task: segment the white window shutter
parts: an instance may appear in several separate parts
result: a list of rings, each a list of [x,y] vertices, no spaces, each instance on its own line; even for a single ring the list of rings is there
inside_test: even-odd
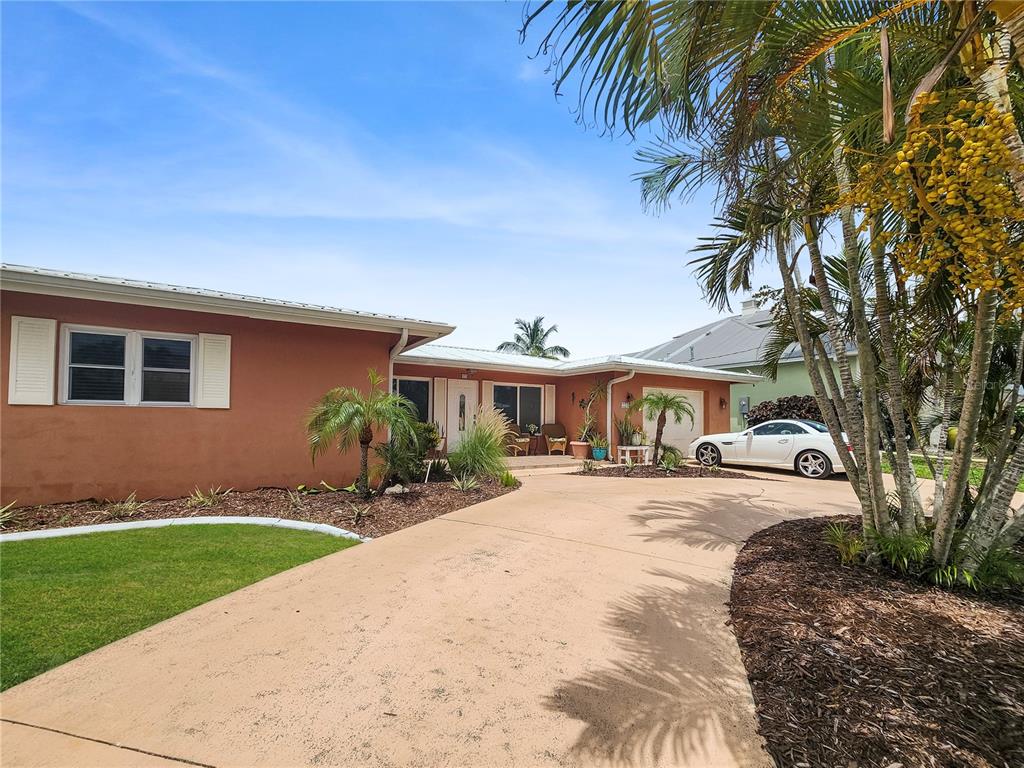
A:
[[[442,436],[447,434],[446,428],[447,414],[447,379],[442,377],[434,377],[433,382],[433,420],[437,426]]]
[[[544,424],[554,424],[556,416],[555,404],[556,400],[556,386],[551,384],[544,385],[544,411],[543,420]]]
[[[8,403],[12,405],[54,405],[54,387],[56,344],[56,321],[52,319],[12,316],[10,346]]]
[[[482,399],[481,403],[481,407],[494,408],[494,381],[482,381],[481,384],[482,390],[481,395]]]
[[[231,337],[227,335],[207,334],[200,333],[198,341],[195,405],[200,408],[218,408],[225,409],[230,408]]]

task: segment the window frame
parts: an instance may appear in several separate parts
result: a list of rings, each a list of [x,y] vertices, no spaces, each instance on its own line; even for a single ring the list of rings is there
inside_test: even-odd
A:
[[[427,383],[427,405],[428,417],[425,423],[432,423],[434,420],[433,381],[430,377],[426,377],[402,375],[394,375],[392,378],[392,393],[399,394],[399,382],[404,380],[413,381],[421,381]]]
[[[198,334],[155,331],[66,323],[61,323],[60,335],[59,363],[60,367],[58,404],[80,406],[102,406],[175,408],[195,407],[196,390]],[[77,332],[121,336],[125,338],[124,395],[123,400],[78,400],[70,398],[70,348],[71,334]],[[189,376],[189,400],[185,402],[163,401],[142,401],[144,351],[143,342],[145,338],[185,341],[190,341]]]
[[[523,387],[539,389],[540,393],[540,422],[543,422],[537,425],[538,429],[543,426],[544,415],[545,385],[540,384],[492,381],[493,387],[503,386],[516,388],[516,412],[517,420],[521,417],[522,410],[521,401],[521,391]],[[492,389],[491,407],[497,409],[494,393]],[[518,420],[515,425],[520,426]]]

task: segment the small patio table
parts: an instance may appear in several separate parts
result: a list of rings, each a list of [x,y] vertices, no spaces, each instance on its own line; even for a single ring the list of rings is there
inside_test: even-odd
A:
[[[619,445],[617,449],[617,463],[621,464],[634,456],[638,458],[642,464],[649,464],[651,460],[651,456],[652,446],[646,445],[632,446],[634,445]]]

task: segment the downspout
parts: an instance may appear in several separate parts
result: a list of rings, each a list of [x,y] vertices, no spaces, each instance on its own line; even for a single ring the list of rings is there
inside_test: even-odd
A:
[[[406,347],[409,335],[408,328],[403,328],[399,339],[390,351],[389,358],[388,376],[387,391],[389,394],[394,391],[394,362],[397,357]],[[389,427],[388,432],[388,438],[390,439],[391,433]]]
[[[404,351],[407,345],[409,333],[407,328],[403,328],[399,339],[394,346],[390,349],[388,376],[388,391],[389,393],[393,390],[394,362],[398,355]]]
[[[636,374],[636,369],[628,371],[629,373],[619,377],[611,379],[607,384],[606,398],[607,416],[607,435],[609,448],[608,455],[608,460],[612,460],[612,415],[613,411],[612,404],[612,391],[615,384],[621,383],[632,379]]]

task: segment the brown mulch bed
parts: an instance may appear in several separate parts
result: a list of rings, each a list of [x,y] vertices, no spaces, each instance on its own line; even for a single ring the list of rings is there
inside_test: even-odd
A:
[[[599,467],[589,472],[579,471],[572,474],[606,477],[657,478],[699,478],[758,479],[740,472],[725,470],[709,470],[698,465],[685,465],[668,472],[653,465],[643,465],[635,466],[630,472],[625,465],[612,465],[608,467]]]
[[[495,481],[482,481],[479,488],[465,492],[455,489],[450,481],[412,484],[408,493],[376,496],[367,501],[344,491],[297,495],[294,504],[286,489],[272,488],[229,492],[215,507],[188,507],[187,498],[149,501],[141,510],[130,516],[113,516],[104,502],[88,501],[27,507],[16,510],[15,518],[4,525],[4,532],[166,518],[202,516],[220,516],[273,517],[327,524],[375,538],[515,490],[504,487]],[[354,521],[355,509],[366,510],[358,525]]]
[[[923,583],[903,580],[888,572],[860,566],[841,566],[836,551],[823,541],[826,521],[844,518],[818,518],[781,523],[754,534],[737,557],[731,594],[731,616],[757,707],[760,729],[778,766],[842,767],[893,766],[1024,766],[1024,595],[1019,592],[988,596],[942,590]],[[856,518],[845,518],[853,529],[860,523]]]

